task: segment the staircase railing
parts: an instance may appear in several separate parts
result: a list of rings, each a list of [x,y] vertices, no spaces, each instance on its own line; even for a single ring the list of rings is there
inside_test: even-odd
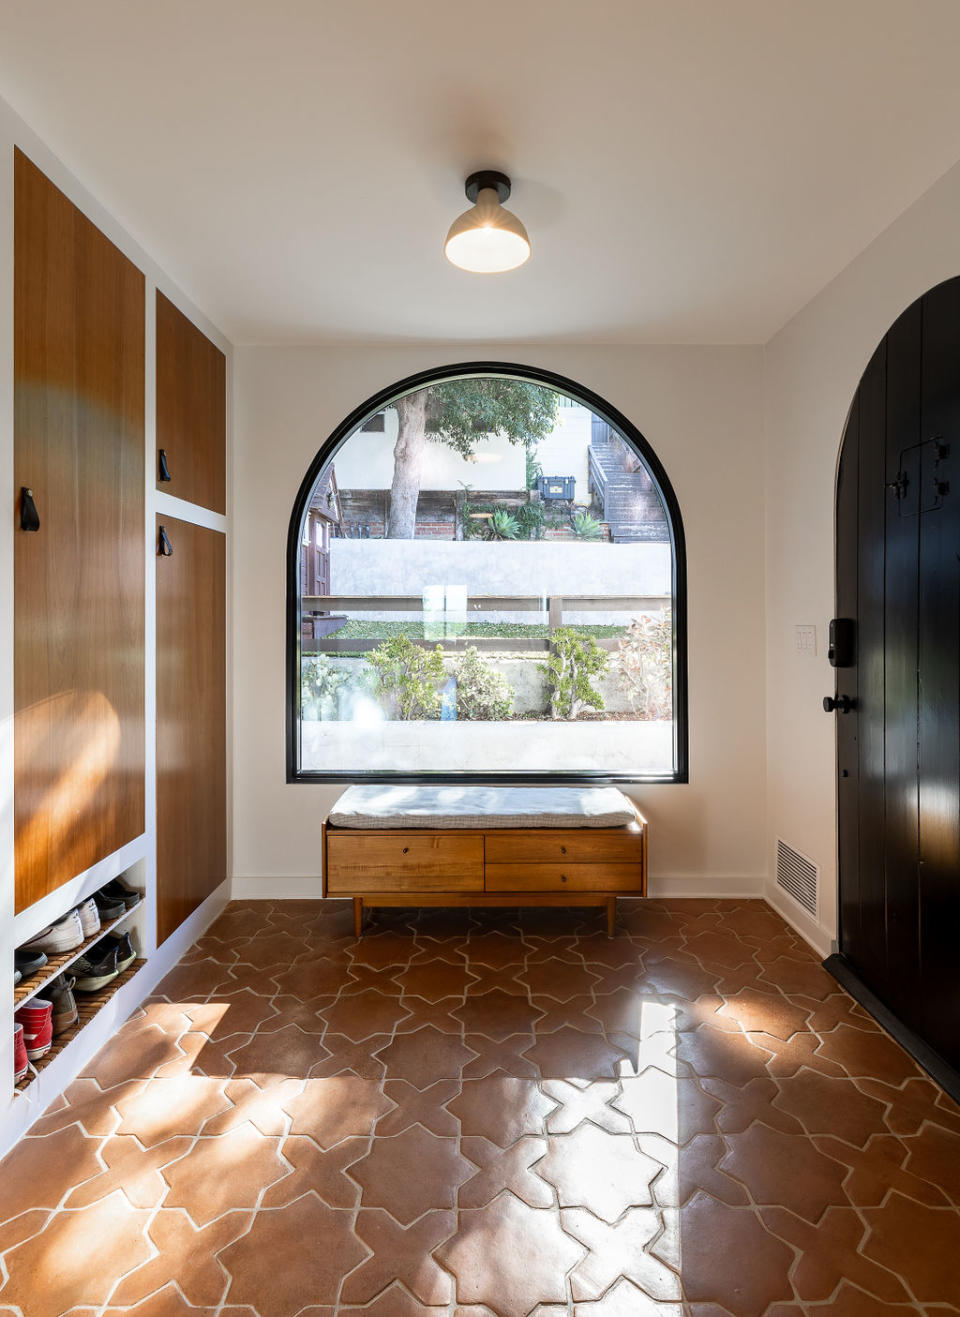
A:
[[[595,489],[603,508],[603,515],[602,520],[607,521],[606,497],[607,493],[607,476],[592,446],[588,446],[588,468],[590,485]]]

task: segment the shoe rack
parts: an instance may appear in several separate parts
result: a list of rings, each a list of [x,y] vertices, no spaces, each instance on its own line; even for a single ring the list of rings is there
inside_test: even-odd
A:
[[[77,947],[67,952],[48,956],[46,965],[14,986],[13,1006],[15,1011],[37,996],[61,974],[66,972],[90,948],[111,932],[123,930],[131,932],[131,938],[138,951],[137,959],[101,989],[88,993],[74,992],[78,1010],[78,1020],[61,1034],[56,1036],[50,1049],[44,1056],[28,1063],[28,1072],[14,1087],[15,1094],[24,1094],[38,1075],[72,1042],[122,986],[132,978],[147,961],[142,952],[144,937],[142,915],[145,904],[142,893],[138,902],[112,921],[103,922],[98,931]]]

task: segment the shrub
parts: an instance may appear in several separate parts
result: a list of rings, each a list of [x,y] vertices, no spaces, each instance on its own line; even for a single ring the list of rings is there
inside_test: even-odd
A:
[[[521,535],[525,538],[531,540],[538,540],[542,538],[545,518],[545,512],[542,502],[534,502],[528,501],[520,506],[517,513],[517,518]]]
[[[446,679],[441,646],[431,651],[416,644],[404,636],[394,636],[385,641],[368,655],[378,694],[386,696],[391,702],[398,718],[404,720],[438,719],[441,713],[442,697],[438,687],[443,685]]]
[[[538,664],[538,670],[545,675],[550,695],[550,713],[552,718],[574,720],[587,707],[601,710],[605,707],[602,695],[590,682],[591,677],[600,678],[606,674],[609,664],[608,654],[598,647],[592,636],[567,627],[556,628],[553,634],[551,655],[547,662]]]
[[[475,646],[469,646],[454,665],[453,674],[456,680],[457,713],[458,719],[495,721],[506,719],[511,713],[514,697],[506,678],[482,658]]]
[[[334,668],[329,658],[323,654],[303,656],[301,667],[301,716],[309,722],[334,717],[336,696],[347,679],[347,674]]]
[[[537,459],[537,446],[529,441],[525,446],[526,486],[528,490],[534,490],[538,488],[538,482],[543,473],[542,467]]]
[[[662,612],[643,614],[632,620],[625,636],[620,639],[617,658],[619,683],[626,692],[634,710],[642,719],[655,720],[672,717],[672,622],[670,609]]]

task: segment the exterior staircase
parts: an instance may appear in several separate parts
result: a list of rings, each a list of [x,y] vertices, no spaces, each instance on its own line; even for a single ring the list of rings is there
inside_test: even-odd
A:
[[[594,417],[589,453],[590,487],[603,511],[603,520],[609,525],[612,543],[660,542],[669,541],[669,530],[664,510],[653,482],[643,466],[632,472],[624,468],[621,441],[605,423]]]

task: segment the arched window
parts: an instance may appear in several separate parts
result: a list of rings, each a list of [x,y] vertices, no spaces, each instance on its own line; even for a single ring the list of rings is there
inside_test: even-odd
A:
[[[678,504],[660,461],[635,426],[602,399],[564,377],[517,365],[473,363],[421,373],[386,389],[357,408],[320,448],[298,492],[288,535],[288,781],[675,782],[687,780],[686,607],[684,537]]]

